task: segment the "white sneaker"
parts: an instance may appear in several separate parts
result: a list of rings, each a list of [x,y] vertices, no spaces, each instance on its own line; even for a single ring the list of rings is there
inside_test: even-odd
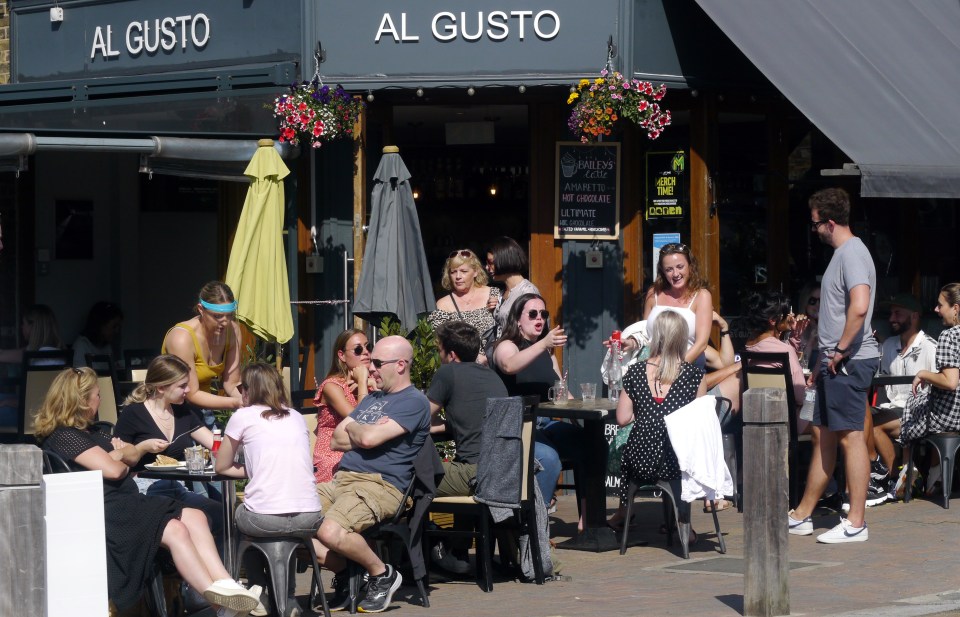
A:
[[[794,510],[790,510],[788,513],[788,534],[805,536],[813,534],[813,529],[812,518],[808,516],[802,520],[797,520],[792,517]]]
[[[835,544],[836,543],[863,542],[868,540],[868,529],[866,523],[860,528],[853,527],[846,518],[841,518],[839,524],[830,530],[818,536],[817,541],[821,543]]]
[[[259,594],[247,589],[232,579],[222,579],[213,582],[203,593],[203,597],[212,604],[238,611],[240,615],[246,615],[260,604]]]

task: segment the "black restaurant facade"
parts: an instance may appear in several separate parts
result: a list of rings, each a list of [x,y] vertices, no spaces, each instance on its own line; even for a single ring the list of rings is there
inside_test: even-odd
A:
[[[290,169],[286,226],[292,290],[299,300],[349,299],[359,272],[372,176],[384,145],[396,145],[411,172],[431,275],[438,290],[444,257],[457,248],[483,252],[494,236],[511,235],[529,250],[532,281],[541,289],[551,313],[572,335],[563,359],[574,379],[595,378],[609,331],[639,318],[657,239],[675,236],[690,244],[724,314],[736,314],[743,292],[771,287],[797,292],[799,285],[822,270],[824,254],[807,231],[805,200],[815,188],[850,179],[821,177],[820,170],[841,168],[847,160],[747,59],[693,0],[518,1],[248,0],[243,3],[127,0],[9,0],[11,83],[0,87],[0,211],[5,249],[0,254],[0,348],[15,345],[19,312],[35,301],[53,306],[68,342],[80,331],[88,306],[99,300],[117,301],[126,313],[122,347],[157,347],[165,329],[189,314],[192,295],[204,281],[222,276],[247,185],[237,181],[258,139],[278,135],[270,104],[291,83],[319,76],[329,85],[340,84],[367,103],[358,137],[310,149],[277,144]],[[571,85],[597,77],[607,64],[627,76],[665,85],[673,122],[656,141],[628,126],[596,145],[582,146],[567,127]],[[877,248],[892,254],[881,284],[885,293],[926,284],[901,230],[943,226],[944,208],[933,208],[924,219],[908,216],[895,200],[871,200],[856,212]],[[343,304],[302,306],[298,323],[299,344],[312,374],[325,372],[332,340],[345,323]]]

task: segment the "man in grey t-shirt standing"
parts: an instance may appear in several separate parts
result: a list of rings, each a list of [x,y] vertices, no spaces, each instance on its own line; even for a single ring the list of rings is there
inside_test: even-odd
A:
[[[876,273],[872,258],[863,242],[853,234],[849,226],[850,203],[848,194],[841,188],[820,190],[810,198],[811,228],[822,242],[835,250],[822,279],[818,334],[820,359],[809,380],[809,385],[817,384],[817,395],[813,423],[819,434],[819,446],[813,453],[804,494],[799,505],[788,514],[789,533],[796,535],[810,535],[814,532],[811,515],[834,470],[838,442],[844,451],[846,478],[850,501],[849,513],[836,527],[818,536],[817,541],[825,543],[866,542],[868,533],[864,517],[870,466],[864,435],[866,393],[879,365],[879,347],[871,328],[876,286]]]

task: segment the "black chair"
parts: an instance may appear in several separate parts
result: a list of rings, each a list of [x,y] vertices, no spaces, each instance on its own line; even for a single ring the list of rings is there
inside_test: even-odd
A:
[[[459,497],[437,497],[430,506],[430,512],[469,517],[474,521],[473,530],[435,529],[425,531],[428,536],[451,537],[468,537],[476,540],[476,577],[478,586],[486,592],[493,592],[492,569],[493,538],[492,519],[487,505],[478,502],[471,496]],[[522,452],[522,470],[519,489],[520,507],[516,512],[516,520],[521,530],[529,533],[536,584],[544,584],[545,578],[540,553],[539,540],[535,529],[536,521],[536,502],[535,475],[534,434],[536,423],[536,407],[539,403],[538,397],[524,396],[521,434]]]
[[[28,442],[33,441],[35,417],[55,377],[66,367],[70,367],[72,363],[72,354],[67,350],[54,350],[52,351],[25,351],[23,355],[20,378],[17,433],[18,439]]]
[[[801,497],[800,488],[801,471],[799,465],[799,439],[797,423],[797,409],[788,353],[760,352],[743,351],[741,355],[743,370],[742,374],[745,388],[771,388],[784,389],[787,402],[789,435],[788,460],[789,502],[791,507],[795,506]]]
[[[675,526],[680,540],[683,559],[689,559],[689,535],[692,524],[680,522],[678,514],[677,501],[669,482],[661,480],[654,484],[643,484],[632,480],[628,486],[626,502],[627,504],[624,529],[622,533],[620,553],[622,556],[626,552],[629,533],[629,522],[632,516],[632,510],[637,493],[645,493],[662,498],[665,523],[668,533],[666,534],[668,546],[672,546],[672,536],[671,527]],[[715,529],[720,548],[720,553],[725,554],[726,548],[715,505],[711,506]]]
[[[732,497],[737,510],[742,513],[743,509],[742,502],[742,496],[739,484],[739,465],[738,467],[739,454],[738,435],[733,433],[722,433],[722,438],[724,457],[725,462],[732,476],[734,493]],[[716,410],[719,419],[732,413],[732,401],[724,397],[716,397]]]
[[[136,349],[128,349],[123,351],[124,367],[127,372],[126,376],[128,381],[138,381],[132,376],[131,371],[136,370],[144,370],[148,367],[149,362],[159,355],[159,350],[156,348],[140,348]]]
[[[96,372],[100,389],[101,402],[98,414],[98,420],[115,425],[118,418],[121,398],[117,388],[117,377],[113,362],[112,356],[105,354],[86,354],[85,359],[88,366]]]

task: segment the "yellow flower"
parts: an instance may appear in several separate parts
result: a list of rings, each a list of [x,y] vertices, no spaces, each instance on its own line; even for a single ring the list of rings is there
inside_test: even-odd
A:
[[[589,86],[590,84],[589,80],[585,79],[582,79],[579,83],[579,87],[582,88]]]
[[[574,102],[578,97],[579,99],[579,93],[577,92],[573,92],[569,95],[567,103],[570,104]]]
[[[604,79],[602,77],[598,77],[595,81],[595,85],[599,85],[604,83]]]

